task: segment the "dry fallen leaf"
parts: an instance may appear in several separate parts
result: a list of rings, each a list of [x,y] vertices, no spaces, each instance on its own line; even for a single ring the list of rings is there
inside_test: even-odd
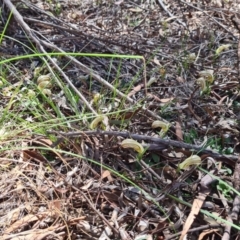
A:
[[[129,11],[134,12],[136,13],[141,12],[144,10],[140,8],[129,8]]]
[[[177,120],[176,122],[175,130],[176,132],[177,140],[179,141],[183,141],[183,135],[181,126],[179,122]]]
[[[101,175],[101,180],[106,179],[104,178],[108,178],[108,182],[109,180],[110,182],[114,180],[113,179],[111,175],[111,172],[108,170],[107,170],[103,171],[103,173]]]
[[[141,84],[137,85],[137,86],[133,88],[133,90],[128,93],[127,96],[130,97],[132,96],[138,92],[142,89],[143,86],[144,88],[143,84]]]

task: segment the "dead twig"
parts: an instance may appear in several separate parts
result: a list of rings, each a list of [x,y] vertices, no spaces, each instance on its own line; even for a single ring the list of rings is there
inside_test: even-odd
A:
[[[198,86],[193,92],[188,100],[188,107],[190,111],[199,123],[203,122],[202,121],[202,119],[197,115],[195,113],[193,109],[191,104],[191,100],[192,100],[195,93],[199,88]]]
[[[222,202],[227,215],[227,216],[226,220],[230,223],[234,222],[233,221],[230,214],[229,207],[228,203],[224,195],[225,194],[222,194],[218,189],[218,193]],[[224,232],[222,238],[222,240],[228,240],[230,239],[231,229],[231,224],[225,224]]]
[[[126,138],[130,138],[141,141],[144,141],[153,142],[147,146],[152,147],[153,144],[156,149],[156,145],[161,144],[160,149],[165,145],[166,147],[170,146],[180,148],[191,149],[200,153],[210,155],[211,157],[218,158],[230,165],[234,166],[238,158],[238,156],[232,155],[223,155],[211,150],[204,149],[204,146],[200,146],[189,144],[183,142],[175,141],[176,140],[158,138],[144,135],[132,134],[128,132],[110,131],[102,131],[96,130],[97,131],[92,131],[70,132],[66,133],[64,132],[48,131],[48,133],[54,133],[59,135],[64,138],[73,138],[82,136],[86,135],[90,136],[91,135],[101,135],[120,136]]]
[[[237,52],[238,60],[238,79],[239,81],[238,81],[240,85],[240,38],[239,37],[238,44],[238,48]]]
[[[236,163],[233,176],[233,186],[238,192],[240,189],[240,161],[240,157],[239,157]],[[240,211],[240,196],[238,195],[236,195],[233,202],[233,206],[232,210],[231,215],[232,220],[238,220],[238,216]]]

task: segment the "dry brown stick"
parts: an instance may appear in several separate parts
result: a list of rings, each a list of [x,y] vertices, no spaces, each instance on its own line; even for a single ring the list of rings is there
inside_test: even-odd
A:
[[[161,182],[163,182],[163,180],[151,167],[142,160],[140,160],[141,165],[145,168],[145,170],[149,171],[152,175],[153,175]]]
[[[238,59],[238,81],[240,85],[240,38],[239,36],[238,45],[238,49],[237,53]]]
[[[189,110],[200,124],[202,121],[202,119],[196,114],[195,113],[192,107],[191,100],[192,100],[195,93],[199,88],[198,86],[192,93],[189,99],[188,100],[188,106]]]
[[[160,145],[159,150],[162,150],[164,144],[166,147],[170,146],[180,148],[191,149],[200,153],[211,155],[213,157],[218,158],[222,158],[223,160],[224,161],[232,166],[236,166],[235,165],[236,160],[237,162],[238,156],[232,155],[223,155],[216,152],[212,150],[204,149],[204,146],[200,146],[189,144],[182,142],[169,139],[163,139],[161,138],[148,136],[144,135],[132,134],[128,132],[110,131],[103,131],[97,130],[93,131],[86,131],[70,132],[64,133],[66,132],[48,131],[48,133],[54,133],[58,134],[64,138],[78,137],[86,135],[90,136],[91,135],[103,135],[116,136],[120,136],[126,138],[130,138],[141,141],[146,141],[151,142],[151,144],[147,145],[153,149],[157,150],[157,145]]]
[[[227,200],[224,195],[225,194],[221,193],[218,189],[218,193],[221,200],[223,204],[223,206],[226,212],[227,216],[226,220],[228,221],[226,222],[232,223],[230,224],[225,224],[224,232],[221,239],[224,240],[228,240],[230,239],[231,231],[232,226],[231,225],[233,222],[233,221],[230,214],[229,207]]]
[[[233,186],[238,192],[240,189],[240,156],[236,163],[233,176]],[[240,210],[240,196],[238,195],[236,195],[233,202],[233,206],[232,210],[231,215],[232,220],[236,221],[238,218],[238,217]]]
[[[26,32],[29,37],[33,40],[36,39],[36,35],[35,37],[31,30],[29,26],[24,22],[23,18],[16,8],[12,3],[11,0],[3,0],[3,1],[5,4],[9,9],[12,13],[17,23],[19,23],[23,28]],[[37,42],[35,43],[39,44],[39,42]]]
[[[231,225],[229,224],[225,224],[224,232],[222,236],[221,240],[227,240],[231,239]],[[230,216],[228,216],[226,220],[230,223],[232,224],[233,222]]]
[[[238,72],[238,82],[240,85],[240,35],[238,38],[237,56]],[[232,22],[235,27],[239,32],[240,34],[240,20],[237,15],[238,14],[233,15],[231,18]]]

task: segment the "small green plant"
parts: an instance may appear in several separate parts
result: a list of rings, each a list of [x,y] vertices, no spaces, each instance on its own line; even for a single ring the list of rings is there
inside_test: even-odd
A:
[[[231,147],[227,147],[229,148],[224,148],[222,151],[222,153],[228,155],[229,154],[233,154],[234,153],[234,149]]]
[[[55,5],[55,9],[54,7],[55,13],[56,15],[60,15],[60,14],[62,10],[61,3],[59,2],[58,1]]]
[[[191,144],[195,143],[194,142],[194,139],[197,139],[198,138],[198,134],[196,130],[196,129],[193,128],[188,131],[190,132],[186,132],[184,135],[184,142]]]
[[[228,185],[223,182],[219,182],[217,185],[218,192],[219,190],[224,196],[226,198],[229,200],[232,200],[232,192]]]

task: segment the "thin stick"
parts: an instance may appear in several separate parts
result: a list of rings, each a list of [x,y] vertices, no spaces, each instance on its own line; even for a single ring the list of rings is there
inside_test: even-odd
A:
[[[102,131],[96,130],[94,131],[88,131],[68,132],[69,133],[53,131],[48,131],[48,133],[55,133],[66,138],[67,137],[71,138],[71,137],[75,138],[84,135],[101,135],[120,136],[126,138],[130,138],[141,141],[145,141],[150,142],[149,147],[153,149],[155,148],[157,151],[157,145],[160,144],[160,146],[159,150],[162,150],[163,146],[161,145],[165,145],[166,147],[171,146],[178,148],[180,148],[191,149],[200,153],[206,154],[216,158],[223,158],[221,159],[232,166],[235,166],[235,162],[238,160],[238,156],[232,155],[223,155],[216,152],[212,150],[204,149],[204,146],[200,146],[189,144],[182,142],[169,139],[165,139],[154,137],[144,135],[132,134],[128,132],[110,131]]]

